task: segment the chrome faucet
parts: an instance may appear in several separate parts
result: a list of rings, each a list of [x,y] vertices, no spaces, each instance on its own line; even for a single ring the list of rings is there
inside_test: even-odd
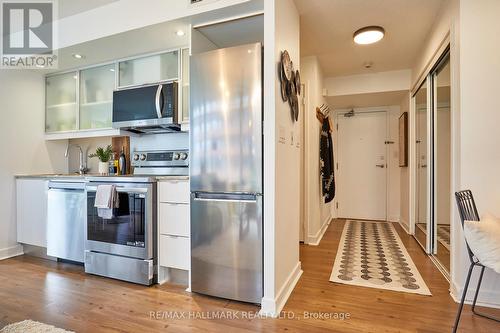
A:
[[[88,172],[88,169],[86,165],[85,158],[83,151],[83,150],[81,147],[81,146],[73,144],[68,144],[65,154],[66,159],[67,158],[69,154],[69,149],[72,147],[78,148],[79,150],[79,160],[80,158],[79,173],[81,175],[83,175]]]

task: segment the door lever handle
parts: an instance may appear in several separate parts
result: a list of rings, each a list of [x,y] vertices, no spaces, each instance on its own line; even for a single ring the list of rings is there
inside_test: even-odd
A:
[[[385,168],[385,164],[377,164],[376,167],[381,168]]]

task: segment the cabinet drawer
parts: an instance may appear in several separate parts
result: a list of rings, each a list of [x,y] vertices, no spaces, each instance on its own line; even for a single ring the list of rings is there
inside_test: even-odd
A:
[[[161,234],[189,237],[190,235],[190,208],[189,204],[161,203],[160,202],[159,209],[159,229]]]
[[[189,180],[169,180],[167,181],[163,181],[159,183],[159,202],[184,203],[189,203],[190,199],[190,195]]]
[[[174,268],[184,270],[190,270],[190,238],[184,237],[169,236],[165,235],[160,235],[160,253],[159,260],[160,266]]]

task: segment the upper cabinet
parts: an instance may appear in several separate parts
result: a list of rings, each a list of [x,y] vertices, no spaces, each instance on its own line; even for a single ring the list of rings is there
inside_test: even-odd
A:
[[[77,97],[77,92],[78,72],[72,72],[68,73],[47,77],[46,82],[46,124],[45,128],[47,133],[56,132],[73,131],[77,129],[77,116],[78,112]]]
[[[181,117],[179,117],[182,123],[189,123],[189,117],[190,103],[189,105],[190,97],[190,74],[189,70],[190,58],[190,50],[187,48],[181,50],[182,58],[181,65],[182,63],[181,80],[180,99],[182,104],[180,108],[181,112]]]
[[[125,87],[142,85],[147,84],[153,84],[157,82],[179,80],[179,50],[169,52],[119,62],[119,87]]]
[[[189,130],[189,48],[129,59],[60,74],[52,74],[46,77],[46,139],[51,140],[98,136],[107,136],[122,135],[121,131],[112,128],[113,90],[168,81],[177,81],[182,89],[179,89],[179,119],[182,124],[182,130]]]
[[[79,97],[80,105],[80,129],[93,129],[112,128],[112,122],[113,92],[115,88],[115,64],[111,64],[80,71],[80,93]]]

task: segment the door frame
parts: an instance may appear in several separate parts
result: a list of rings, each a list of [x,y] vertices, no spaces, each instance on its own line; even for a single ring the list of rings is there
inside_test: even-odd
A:
[[[349,108],[335,109],[335,124],[334,138],[335,142],[334,147],[334,154],[336,158],[334,170],[335,170],[337,181],[335,182],[339,183],[338,179],[342,176],[338,167],[342,157],[338,148],[340,140],[339,131],[339,118],[344,116],[344,114],[352,110],[356,113],[375,113],[373,112],[381,113],[381,112],[385,113],[386,121],[386,141],[390,139],[390,119],[389,114],[390,110],[390,106],[382,106],[378,107],[371,107]],[[385,169],[386,175],[386,195],[385,218],[386,222],[388,218],[389,190],[389,180],[390,174],[388,165],[389,157],[389,148],[387,144],[385,146],[385,157],[386,165]],[[344,216],[340,216],[339,211],[339,207],[343,200],[342,195],[342,191],[337,191],[337,195],[335,199],[334,208],[338,218],[345,218]]]
[[[308,245],[309,233],[308,225],[309,221],[309,213],[308,209],[309,205],[309,192],[310,194],[309,183],[307,180],[307,176],[309,173],[308,163],[305,162],[310,160],[310,154],[307,148],[308,141],[307,140],[308,136],[309,120],[306,111],[309,110],[313,110],[313,106],[310,103],[309,93],[308,89],[309,85],[309,81],[301,83],[301,94],[299,106],[299,113],[301,121],[301,134],[299,139],[300,149],[300,155],[301,159],[300,164],[300,194],[301,198],[299,206],[300,211],[299,214],[299,241]]]

